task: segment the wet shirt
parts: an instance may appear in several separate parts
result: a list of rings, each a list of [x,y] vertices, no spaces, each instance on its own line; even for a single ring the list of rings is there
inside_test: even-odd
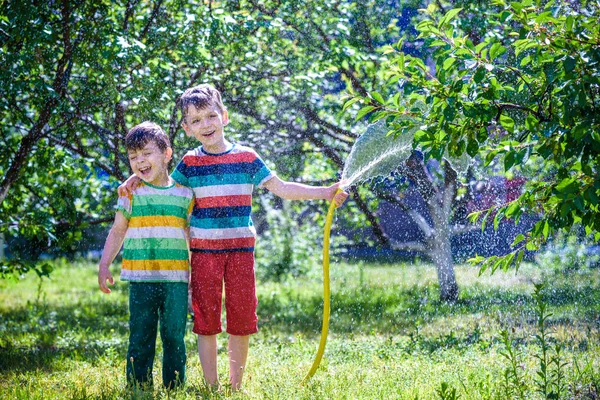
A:
[[[174,180],[183,185],[194,189],[195,201],[190,222],[190,251],[210,253],[237,252],[253,252],[256,234],[251,217],[252,193],[255,186],[260,187],[274,175],[253,149],[238,145],[234,145],[229,151],[218,154],[207,153],[200,147],[187,153],[171,175]]]
[[[129,221],[123,247],[123,259],[121,273],[121,279],[125,281],[148,282],[188,282],[189,276],[189,256],[185,233],[188,224],[189,216],[193,206],[193,191],[176,183],[166,187],[159,187],[151,185],[145,182],[141,182],[139,187],[128,197],[119,197],[117,208]]]

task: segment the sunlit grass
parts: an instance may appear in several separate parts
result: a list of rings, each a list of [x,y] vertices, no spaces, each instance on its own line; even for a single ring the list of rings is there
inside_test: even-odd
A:
[[[467,399],[503,399],[503,371],[507,366],[499,336],[500,329],[508,329],[521,355],[524,370],[536,371],[536,317],[531,296],[534,282],[546,282],[545,301],[553,315],[548,322],[553,342],[561,343],[572,379],[580,375],[581,381],[572,384],[572,399],[596,394],[600,364],[599,332],[600,274],[598,270],[584,270],[566,275],[527,264],[519,270],[478,277],[476,268],[457,265],[456,272],[461,291],[459,302],[453,305],[439,303],[435,268],[430,265],[390,265],[334,263],[331,269],[331,310],[330,333],[324,358],[318,371],[307,385],[299,385],[312,364],[321,330],[322,286],[319,274],[311,274],[310,278],[292,279],[282,283],[258,282],[260,332],[252,338],[244,391],[233,396],[207,391],[201,382],[202,373],[196,352],[195,337],[188,325],[188,382],[184,389],[168,395],[160,386],[160,347],[154,369],[156,386],[153,393],[140,394],[136,398],[150,398],[339,399],[422,399],[435,398],[442,382],[448,383]],[[110,295],[103,294],[97,289],[96,266],[90,263],[58,263],[51,279],[41,282],[33,274],[22,280],[0,280],[0,397],[22,399],[68,399],[129,398],[124,378],[127,337],[127,285],[118,281]],[[219,370],[222,381],[227,381],[226,335],[219,335]],[[528,385],[534,386],[532,373],[526,377]],[[589,365],[587,373],[576,375],[585,365]]]

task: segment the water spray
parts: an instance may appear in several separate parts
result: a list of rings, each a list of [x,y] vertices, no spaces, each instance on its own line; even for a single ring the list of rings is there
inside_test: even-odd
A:
[[[387,135],[388,129],[383,122],[369,126],[364,134],[357,139],[345,163],[341,180],[345,182],[344,188],[361,181],[370,179],[376,176],[387,175],[397,168],[401,161],[407,158],[410,153],[414,131],[395,140],[391,140]],[[311,368],[302,381],[302,384],[306,383],[314,374],[319,367],[326,345],[329,327],[330,305],[329,253],[330,243],[330,234],[335,207],[333,199],[329,206],[324,229],[323,250],[323,296],[324,294],[322,328],[320,342]],[[338,193],[343,190],[339,188]]]
[[[387,136],[390,130],[383,121],[369,126],[363,135],[356,140],[345,163],[342,175],[342,180],[345,188],[357,183],[388,175],[399,168],[410,156],[413,150],[412,144],[416,128],[406,131],[394,139]],[[329,252],[330,242],[330,234],[335,207],[333,199],[329,206],[324,229],[323,252],[323,287],[324,299],[322,328],[319,346],[311,368],[301,383],[306,383],[314,374],[318,368],[324,353],[329,328],[330,306]],[[453,159],[464,171],[472,160],[466,155],[457,160]],[[336,194],[344,190],[340,188]]]

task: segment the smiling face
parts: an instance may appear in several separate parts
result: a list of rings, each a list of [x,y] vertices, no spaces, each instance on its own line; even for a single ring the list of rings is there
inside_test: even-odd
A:
[[[168,146],[163,152],[154,141],[151,140],[141,148],[137,149],[128,149],[128,156],[130,165],[135,175],[145,182],[155,186],[167,186],[170,181],[168,173],[168,165],[172,155],[172,149]]]
[[[228,123],[228,114],[226,110],[221,111],[217,106],[213,105],[198,109],[191,103],[188,107],[185,117],[182,122],[182,126],[187,135],[191,137],[195,137],[201,143],[204,150],[210,153],[217,154],[227,151],[228,145],[225,140],[223,129]]]

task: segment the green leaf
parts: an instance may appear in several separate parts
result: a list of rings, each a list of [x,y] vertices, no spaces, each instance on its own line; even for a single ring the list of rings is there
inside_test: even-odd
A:
[[[515,269],[518,270],[518,269],[521,264],[525,254],[524,250],[520,250],[518,253],[517,258],[515,262]]]
[[[522,67],[523,67],[529,64],[532,60],[531,56],[527,55],[521,60],[520,65]]]
[[[451,57],[450,57],[446,59],[443,64],[443,69],[448,70],[456,61],[456,59]]]
[[[589,121],[586,121],[582,123],[577,125],[571,130],[573,137],[574,140],[579,141],[588,133],[591,131],[591,125],[587,122]]]
[[[376,109],[376,107],[369,105],[367,105],[359,110],[355,119],[357,121],[361,119],[366,115],[372,111]]]
[[[478,154],[479,150],[479,144],[476,140],[472,138],[468,140],[468,142],[466,150],[468,155],[472,157],[474,157]]]
[[[518,244],[524,240],[525,240],[525,236],[522,234],[518,234],[515,238],[512,244],[511,243],[511,247],[514,247]]]
[[[490,164],[498,153],[498,151],[494,150],[495,151],[490,151],[486,156],[484,164],[486,167]]]
[[[455,107],[450,104],[448,104],[444,109],[443,114],[446,120],[449,121],[453,121],[455,116],[456,116],[456,111]]]
[[[486,73],[486,69],[482,67],[479,67],[476,71],[475,75],[474,75],[473,79],[475,83],[480,83],[483,79],[484,78]]]
[[[377,92],[372,92],[371,91],[370,96],[379,103],[381,104],[385,104],[385,102],[381,94]]]
[[[516,154],[517,154],[514,150],[506,153],[504,157],[504,168],[505,172],[506,172],[512,168],[516,161]]]
[[[498,268],[498,267],[504,263],[506,258],[504,257],[498,257],[493,264],[491,272],[493,274]]]
[[[487,212],[483,219],[482,218],[481,227],[481,231],[484,232],[487,224],[487,219],[490,215],[493,210],[493,208],[490,208]]]
[[[462,9],[463,8],[456,8],[448,11],[443,18],[444,19],[444,23],[448,23],[458,15]]]
[[[503,113],[500,117],[500,122],[503,127],[510,133],[514,133],[514,127],[515,123],[513,119],[510,117],[504,114]]]
[[[391,53],[395,53],[397,51],[390,45],[385,45],[384,47],[383,45],[382,51],[384,55],[391,54]]]
[[[539,120],[533,115],[532,114],[528,114],[525,121],[526,128],[531,131],[535,130],[537,128],[539,124]]]
[[[555,188],[556,191],[563,194],[575,193],[579,191],[579,184],[574,178],[570,177],[562,180]]]
[[[527,242],[526,247],[527,250],[529,251],[533,251],[538,250],[538,246],[535,243],[531,242]]]
[[[506,48],[503,46],[498,42],[491,46],[489,54],[490,60],[490,61],[494,60],[494,59],[503,54],[506,52]]]
[[[517,253],[513,252],[508,255],[504,257],[504,260],[502,264],[502,269],[503,271],[507,271],[510,267],[512,264],[516,254]]]
[[[496,214],[494,217],[494,222],[493,227],[494,225],[494,231],[497,231],[500,223],[504,217],[504,214],[500,211],[496,213]]]
[[[518,202],[514,201],[511,204],[510,202],[508,206],[506,209],[505,214],[506,218],[511,218],[514,216],[519,214],[521,209],[521,205]]]
[[[482,212],[483,211],[477,211],[470,213],[467,217],[470,222],[474,224],[478,221]]]
[[[560,207],[560,215],[563,219],[564,218],[571,213],[572,209],[571,204],[573,204],[569,201],[565,202],[563,202]]]
[[[563,62],[563,66],[566,72],[568,73],[572,72],[575,68],[577,63],[575,59],[573,57],[569,56],[567,56]]]
[[[351,106],[357,102],[362,100],[362,98],[358,97],[354,97],[345,102],[343,106],[342,111],[345,111]]]
[[[569,32],[573,31],[574,21],[574,19],[572,15],[569,15],[566,19],[565,25],[565,29]]]

